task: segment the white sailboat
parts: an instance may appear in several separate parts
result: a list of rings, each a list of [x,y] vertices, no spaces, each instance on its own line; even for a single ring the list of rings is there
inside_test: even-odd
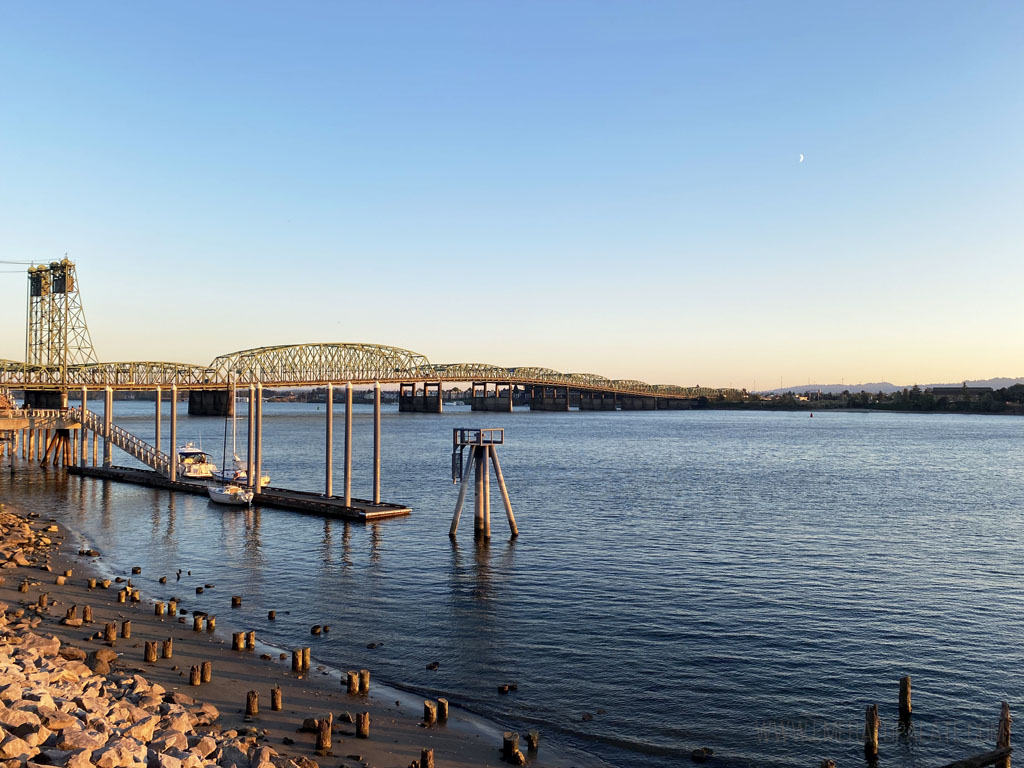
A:
[[[232,409],[232,444],[233,466],[229,469],[226,458],[226,450],[222,469],[210,473],[213,479],[225,484],[235,484],[249,487],[248,474],[246,466],[237,453],[237,430],[234,403]],[[270,481],[270,475],[261,473],[260,482],[261,487],[267,486]]]
[[[212,472],[210,477],[222,481],[224,485],[210,485],[206,487],[210,500],[216,503],[228,505],[247,506],[251,505],[254,497],[254,492],[251,487],[240,485],[237,479],[225,480],[224,475],[229,474],[226,469],[221,472]],[[225,419],[223,456],[226,465],[227,423]],[[234,403],[232,403],[232,416],[234,413]],[[237,454],[235,458],[237,468],[238,460]],[[232,424],[234,428],[234,418]]]

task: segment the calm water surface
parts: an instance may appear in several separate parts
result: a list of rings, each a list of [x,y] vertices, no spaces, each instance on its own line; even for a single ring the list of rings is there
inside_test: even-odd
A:
[[[812,766],[825,757],[860,766],[864,705],[878,701],[883,722],[882,766],[933,766],[991,748],[1001,700],[1019,712],[1024,688],[1024,515],[1024,421],[1012,418],[887,414],[678,412],[473,414],[463,407],[438,415],[384,413],[383,498],[411,505],[413,516],[362,527],[273,509],[247,511],[217,508],[203,498],[76,478],[19,464],[13,477],[0,471],[0,494],[20,506],[54,514],[86,535],[116,567],[145,564],[141,587],[154,597],[174,594],[287,648],[312,641],[314,658],[340,668],[369,667],[378,678],[451,700],[509,725],[540,728],[548,739],[575,746],[625,768],[675,765],[696,746],[711,746],[720,766]],[[490,546],[474,545],[471,513],[455,546],[446,536],[457,493],[448,474],[452,426],[505,426],[508,441],[500,455],[522,535],[511,542],[497,503]],[[322,489],[324,414],[313,405],[268,404],[265,409],[265,466],[277,486]],[[370,412],[356,407],[354,496],[370,493]],[[178,434],[220,455],[223,420],[185,417],[182,405]],[[915,729],[910,739],[894,736],[899,676],[913,675]],[[152,403],[116,403],[117,423],[152,440]],[[162,588],[157,577],[190,568],[193,578]],[[242,610],[225,610],[229,594],[246,594]],[[193,600],[191,586],[208,581],[218,586]],[[329,636],[310,637],[310,624],[332,624]],[[496,685],[515,680],[519,692],[500,697]],[[339,415],[336,456],[342,455]]]

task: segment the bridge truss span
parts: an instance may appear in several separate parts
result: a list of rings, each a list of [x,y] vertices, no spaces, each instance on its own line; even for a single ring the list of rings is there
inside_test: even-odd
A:
[[[173,386],[188,390],[223,389],[233,384],[259,384],[265,387],[314,386],[342,382],[358,383],[489,382],[508,385],[557,387],[575,390],[682,399],[718,396],[735,390],[648,384],[637,380],[613,380],[594,373],[562,373],[549,368],[525,366],[505,367],[487,363],[431,363],[425,355],[393,346],[362,343],[313,343],[252,348],[219,356],[206,366],[187,363],[142,361],[106,362],[59,366],[32,365],[10,360],[0,360],[0,388],[42,390],[110,387],[115,389],[138,390]]]

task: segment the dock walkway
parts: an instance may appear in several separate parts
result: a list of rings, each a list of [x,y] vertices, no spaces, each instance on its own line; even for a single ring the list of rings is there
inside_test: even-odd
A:
[[[309,492],[276,488],[268,486],[255,496],[254,506],[279,508],[357,522],[369,522],[389,518],[409,515],[412,509],[398,504],[379,503],[353,498],[350,505],[346,506],[343,499]],[[157,472],[126,467],[114,466],[108,468],[85,466],[68,466],[68,473],[91,477],[207,496],[207,484],[196,482],[171,481]]]

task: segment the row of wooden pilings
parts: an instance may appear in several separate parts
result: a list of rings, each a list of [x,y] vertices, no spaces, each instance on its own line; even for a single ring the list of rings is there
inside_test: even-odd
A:
[[[8,447],[12,458],[20,451],[22,459],[34,461],[38,459],[40,464],[50,463],[54,466],[87,465],[89,456],[89,445],[85,429],[35,428],[12,430],[11,440],[0,443],[0,459],[4,456]],[[98,465],[98,435],[93,432],[91,456],[93,467]]]
[[[986,766],[995,766],[999,768],[1010,768],[1012,749],[1010,745],[1012,719],[1008,704],[1004,701],[1001,706],[995,749],[950,764],[942,768],[982,768]],[[878,704],[867,705],[865,715],[864,748],[865,757],[873,763],[879,758],[879,730],[881,723],[878,713]],[[899,708],[899,724],[901,733],[910,732],[912,713],[912,700],[911,677],[906,676],[900,679]],[[819,768],[836,768],[836,763],[831,760],[823,760]]]

